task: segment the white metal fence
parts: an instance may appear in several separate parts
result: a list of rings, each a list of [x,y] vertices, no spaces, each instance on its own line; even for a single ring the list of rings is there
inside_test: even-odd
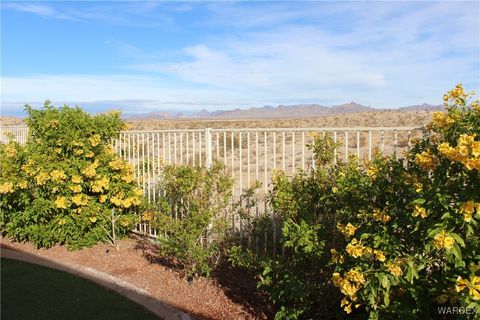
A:
[[[350,155],[356,155],[359,161],[371,160],[375,149],[387,154],[398,156],[410,147],[411,138],[421,136],[421,128],[407,127],[364,127],[350,128],[267,128],[245,129],[210,129],[139,131],[123,131],[113,144],[117,153],[134,166],[135,178],[149,201],[154,202],[162,195],[159,185],[163,166],[170,164],[188,164],[198,166],[209,166],[215,161],[221,161],[234,180],[233,194],[237,197],[246,189],[258,183],[262,186],[255,191],[255,207],[250,209],[252,214],[259,216],[267,212],[266,196],[269,190],[269,183],[275,170],[280,170],[290,174],[302,170],[308,170],[315,167],[313,152],[307,147],[313,140],[315,135],[330,135],[339,145],[334,153],[335,161],[348,161]],[[26,141],[28,131],[27,127],[0,127],[0,143],[12,138],[21,144]],[[237,216],[232,216],[232,226],[236,229],[242,229],[242,220]],[[156,231],[143,224],[139,231],[155,236]]]
[[[11,140],[15,141],[21,144],[25,143],[27,139],[28,133],[28,127],[26,126],[0,126],[0,143],[5,143]]]

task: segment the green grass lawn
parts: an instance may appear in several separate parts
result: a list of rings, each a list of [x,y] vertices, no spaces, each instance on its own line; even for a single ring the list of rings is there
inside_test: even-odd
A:
[[[55,320],[80,319],[78,320],[111,319],[119,320],[124,319],[146,320],[158,318],[139,305],[113,291],[108,290],[90,281],[59,271],[23,262],[1,258],[1,312],[0,319],[5,320],[50,319]]]

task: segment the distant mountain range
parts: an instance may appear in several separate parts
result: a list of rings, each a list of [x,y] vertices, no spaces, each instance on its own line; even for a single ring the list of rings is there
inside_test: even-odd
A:
[[[432,105],[428,104],[414,105],[405,107],[382,109],[369,106],[365,106],[355,102],[351,102],[345,104],[328,107],[316,104],[280,105],[276,107],[269,106],[259,107],[254,107],[247,109],[221,110],[210,112],[204,109],[197,113],[187,114],[183,114],[179,112],[162,111],[139,114],[129,116],[126,118],[130,120],[151,119],[174,119],[185,118],[226,119],[255,119],[262,118],[266,119],[285,118],[296,118],[317,117],[331,115],[337,115],[351,113],[376,112],[397,111],[440,111],[444,109],[444,105]]]

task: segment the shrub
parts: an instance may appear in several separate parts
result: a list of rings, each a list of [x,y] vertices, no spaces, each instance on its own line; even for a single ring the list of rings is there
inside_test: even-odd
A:
[[[30,241],[40,247],[45,247],[65,243],[71,248],[79,248],[92,245],[98,242],[115,239],[114,235],[122,235],[130,230],[135,221],[132,211],[142,203],[142,191],[136,187],[133,178],[133,168],[115,154],[109,142],[116,137],[123,126],[119,113],[113,112],[91,116],[78,107],[72,108],[65,106],[57,109],[46,102],[43,108],[38,110],[26,106],[29,135],[27,143],[23,146],[13,142],[0,146],[0,193],[1,229],[3,233],[19,241]]]
[[[176,258],[182,267],[183,275],[188,277],[209,275],[212,269],[219,261],[222,251],[222,246],[227,230],[227,216],[232,204],[232,180],[225,172],[223,167],[220,163],[216,163],[210,168],[187,166],[165,166],[162,175],[161,189],[165,195],[159,200],[159,210],[152,224],[158,228],[159,232],[160,253],[165,256]]]
[[[340,296],[334,289],[330,279],[334,269],[333,265],[329,263],[331,257],[330,249],[341,246],[343,240],[337,236],[335,226],[342,218],[350,215],[351,211],[366,206],[371,201],[370,194],[366,191],[370,189],[370,179],[360,171],[355,158],[349,163],[332,164],[333,150],[336,146],[329,137],[316,137],[312,148],[323,152],[322,156],[317,156],[318,169],[309,173],[301,172],[291,177],[278,172],[273,179],[273,187],[269,201],[274,213],[284,221],[282,231],[281,243],[283,248],[283,256],[274,256],[263,270],[259,286],[269,292],[272,300],[278,309],[275,319],[299,319],[332,318],[339,316],[339,310],[331,306],[340,303]]]
[[[436,113],[423,138],[416,141],[404,160],[385,157],[377,154],[374,160],[358,166],[356,158],[348,163],[331,164],[332,141],[317,138],[311,149],[319,153],[316,160],[321,165],[317,170],[288,177],[280,173],[274,177],[270,203],[275,215],[281,217],[284,222],[281,240],[285,257],[274,256],[268,259],[259,285],[268,291],[278,308],[276,319],[356,317],[375,319],[428,319],[440,317],[438,308],[444,306],[480,309],[480,102],[471,102],[460,84],[444,96],[446,112]],[[331,310],[332,303],[345,311],[342,316]],[[249,254],[235,252],[236,256],[254,261]],[[463,315],[472,318],[476,315]]]
[[[478,225],[480,218],[480,109],[477,101],[471,103],[462,87],[458,86],[444,96],[447,112],[435,114],[426,134],[414,147],[408,155],[408,168],[393,170],[391,165],[385,166],[373,165],[370,169],[373,184],[377,185],[386,178],[384,187],[387,192],[378,196],[387,196],[382,202],[376,202],[377,198],[372,198],[373,206],[348,218],[352,232],[346,235],[347,246],[340,253],[344,259],[342,263],[338,263],[333,278],[335,285],[339,287],[344,297],[341,304],[347,312],[358,306],[364,306],[368,312],[370,319],[387,318],[393,319],[406,317],[420,319],[438,317],[438,307],[442,305],[480,308],[480,229]],[[389,195],[389,188],[397,189],[394,194]]]

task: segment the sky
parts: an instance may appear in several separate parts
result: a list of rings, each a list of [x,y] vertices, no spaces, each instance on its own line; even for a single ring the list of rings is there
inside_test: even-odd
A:
[[[186,113],[194,111],[256,107],[267,105],[314,103],[330,106],[352,101],[375,107],[397,107],[424,103],[441,104],[443,93],[462,82],[466,89],[480,91],[480,1],[448,1],[294,1],[167,1],[1,1],[1,115],[22,115],[24,103],[40,106],[47,98],[55,104],[79,104],[94,113],[120,107],[126,114],[174,110]]]

